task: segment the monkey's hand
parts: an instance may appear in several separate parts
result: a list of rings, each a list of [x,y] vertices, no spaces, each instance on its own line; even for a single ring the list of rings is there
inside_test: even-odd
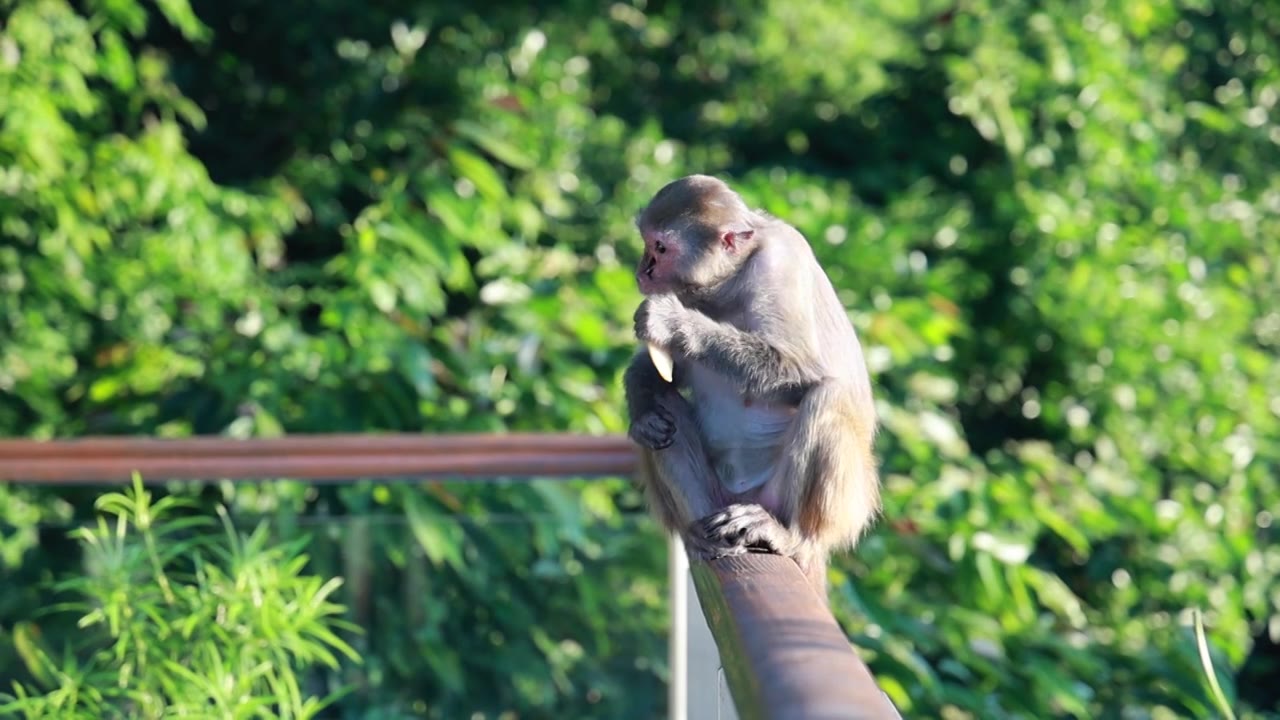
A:
[[[635,334],[639,340],[665,349],[670,348],[678,342],[678,336],[682,327],[687,323],[687,317],[691,312],[673,295],[655,295],[647,298],[639,305],[634,316]]]
[[[673,444],[676,427],[674,418],[670,412],[659,406],[642,414],[633,421],[628,433],[631,439],[640,445],[652,450],[661,450],[669,447]]]
[[[743,554],[751,552],[776,554],[786,556],[793,555],[800,543],[798,534],[784,527],[767,509],[757,504],[733,504],[693,524],[692,533],[696,552],[708,559]]]

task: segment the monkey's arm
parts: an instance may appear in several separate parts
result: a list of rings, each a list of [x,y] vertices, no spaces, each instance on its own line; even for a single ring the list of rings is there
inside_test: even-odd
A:
[[[701,362],[736,381],[746,394],[753,397],[779,398],[794,403],[822,380],[822,374],[816,362],[805,359],[809,353],[784,343],[771,342],[767,332],[753,333],[745,332],[730,324],[717,321],[696,310],[688,308],[669,296],[657,296],[646,300],[636,313],[636,334],[643,341],[674,349],[687,358]],[[806,318],[796,318],[797,322],[806,322]]]

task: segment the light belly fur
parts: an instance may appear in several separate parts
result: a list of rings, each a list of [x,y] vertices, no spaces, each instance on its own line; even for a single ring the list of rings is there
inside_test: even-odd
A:
[[[795,408],[757,403],[747,405],[735,387],[724,377],[704,367],[693,367],[692,383],[695,406],[705,438],[711,461],[724,488],[732,494],[741,494],[759,487],[769,480],[775,469],[785,436],[796,413]]]

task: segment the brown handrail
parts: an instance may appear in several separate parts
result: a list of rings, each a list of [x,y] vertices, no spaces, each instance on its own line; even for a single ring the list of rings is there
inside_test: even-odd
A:
[[[750,554],[690,564],[697,595],[717,645],[724,672],[739,717],[746,720],[901,720],[900,714],[880,688],[829,611],[792,560],[773,554]]]
[[[0,481],[56,484],[125,481],[136,471],[146,480],[247,480],[280,478],[333,481],[360,478],[457,478],[630,476],[636,469],[635,447],[624,437],[559,434],[513,433],[433,435],[391,434],[331,434],[245,439],[214,437],[167,439],[127,437],[100,437],[60,440],[0,440]]]

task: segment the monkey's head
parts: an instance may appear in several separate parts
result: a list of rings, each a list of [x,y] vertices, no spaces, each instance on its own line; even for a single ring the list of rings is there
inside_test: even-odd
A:
[[[639,289],[645,295],[711,289],[732,278],[755,250],[757,240],[754,224],[755,216],[737,193],[719,179],[704,175],[690,175],[671,182],[659,190],[639,216],[636,223],[644,243],[644,251],[636,272]]]

